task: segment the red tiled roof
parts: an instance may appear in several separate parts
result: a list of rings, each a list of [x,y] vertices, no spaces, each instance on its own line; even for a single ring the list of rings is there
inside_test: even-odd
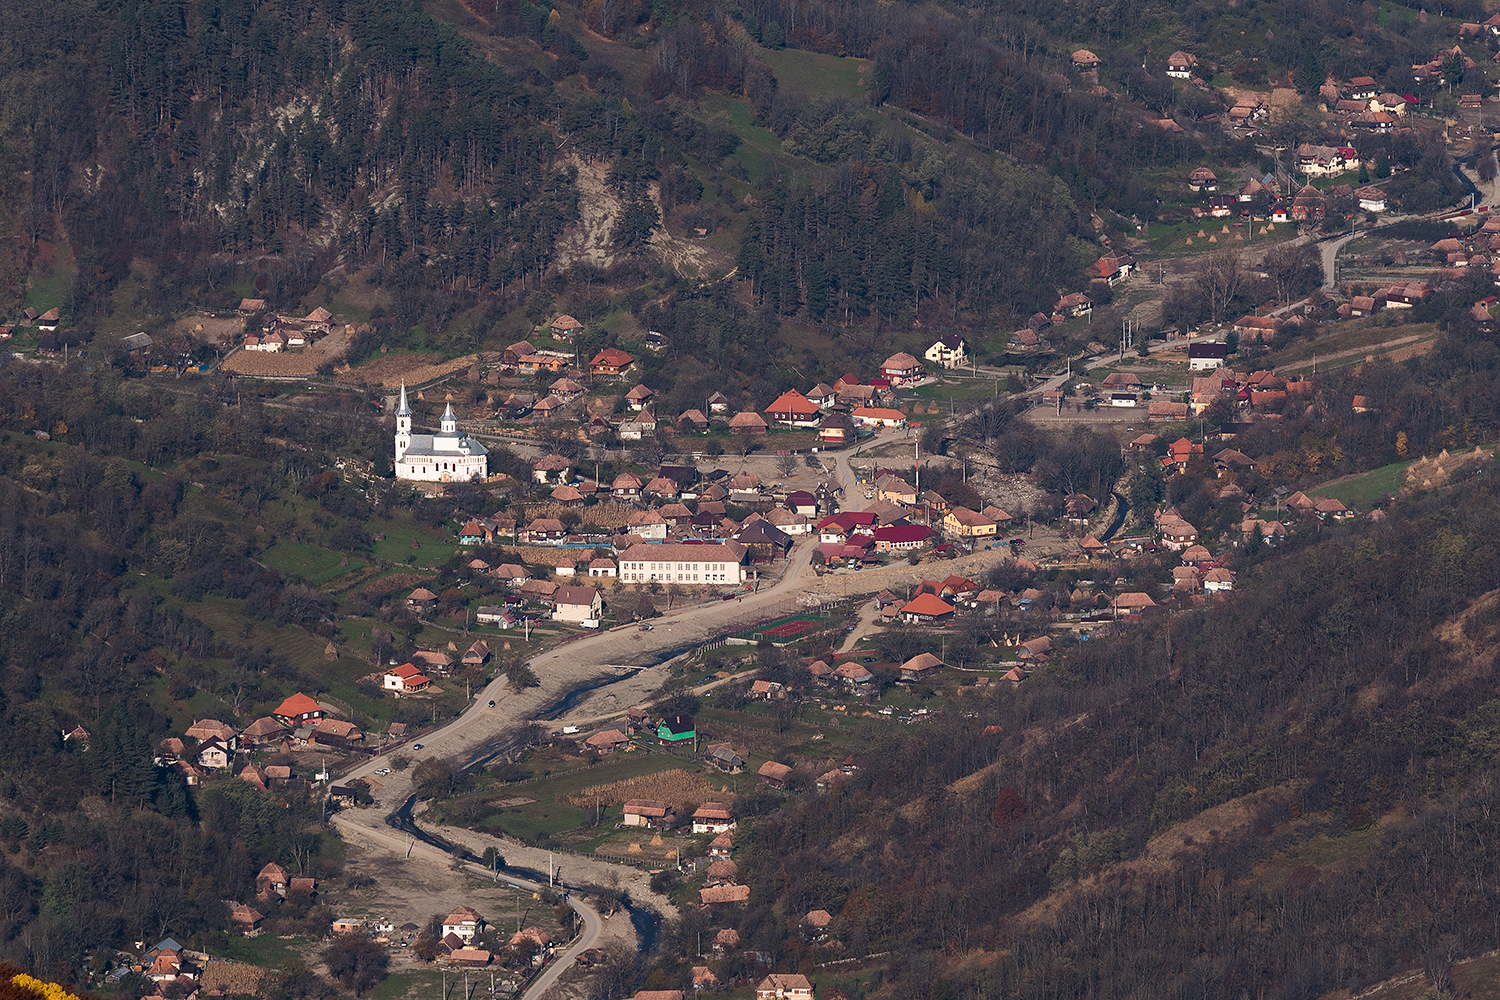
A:
[[[933,594],[927,593],[919,596],[904,606],[902,610],[903,614],[911,614],[931,616],[939,616],[954,613],[954,607]]]
[[[311,698],[300,692],[289,697],[277,708],[273,714],[288,718],[293,718],[300,715],[321,712],[320,706]]]

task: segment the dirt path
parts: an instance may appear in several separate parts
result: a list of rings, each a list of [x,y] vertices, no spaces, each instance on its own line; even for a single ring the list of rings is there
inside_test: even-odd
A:
[[[557,878],[571,885],[594,885],[607,886],[614,882],[628,891],[633,901],[647,904],[661,913],[674,914],[677,909],[667,897],[652,892],[643,871],[598,858],[531,847],[515,839],[494,837],[459,827],[421,824],[423,828],[479,854],[487,847],[494,846],[504,858],[507,865],[527,868],[542,873],[548,873],[550,863]],[[607,940],[618,941],[632,948],[636,946],[636,936],[627,918],[613,922],[624,926],[611,928],[611,921],[606,920]]]
[[[838,654],[842,655],[854,649],[858,642],[873,632],[878,615],[874,601],[862,604],[859,612],[860,620],[856,628],[848,634],[841,646],[837,650]]]

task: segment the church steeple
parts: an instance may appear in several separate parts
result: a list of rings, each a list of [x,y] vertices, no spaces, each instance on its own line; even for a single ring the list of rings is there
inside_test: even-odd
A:
[[[399,463],[410,446],[413,414],[408,402],[403,378],[398,407],[396,411],[396,429],[394,445],[395,461]]]
[[[457,419],[450,402],[447,405],[445,411],[440,420],[440,429],[443,434],[453,434],[457,433]]]

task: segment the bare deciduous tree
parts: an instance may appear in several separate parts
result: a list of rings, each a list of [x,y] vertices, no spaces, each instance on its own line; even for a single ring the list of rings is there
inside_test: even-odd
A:
[[[1277,301],[1285,304],[1302,295],[1322,279],[1322,263],[1318,248],[1312,244],[1279,246],[1267,252],[1264,262],[1265,269],[1276,289]]]
[[[1224,249],[1205,255],[1200,261],[1195,280],[1197,287],[1205,302],[1212,322],[1221,322],[1224,318],[1230,305],[1244,286],[1246,275],[1238,252],[1230,249]]]

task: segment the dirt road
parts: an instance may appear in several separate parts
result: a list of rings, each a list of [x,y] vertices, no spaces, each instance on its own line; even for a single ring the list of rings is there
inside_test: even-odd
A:
[[[754,621],[798,610],[820,601],[910,585],[934,573],[978,575],[1012,557],[1005,549],[985,550],[956,560],[936,562],[929,568],[899,564],[875,569],[815,576],[810,566],[817,539],[810,536],[795,546],[779,582],[740,599],[684,608],[660,618],[650,633],[629,626],[582,638],[535,657],[530,663],[541,686],[518,693],[510,691],[503,676],[490,683],[460,717],[425,738],[419,757],[445,757],[462,764],[478,758],[522,724],[540,717],[572,691],[616,677],[623,671],[655,665],[715,637],[737,631]],[[410,838],[385,822],[413,795],[412,768],[382,776],[374,773],[389,766],[387,756],[372,758],[341,777],[370,780],[375,807],[338,813],[333,821],[349,847],[351,861],[399,866],[407,879],[444,881],[452,860],[440,850]],[[631,896],[671,918],[676,912],[670,901],[651,893],[636,869],[598,859],[570,856],[564,861],[561,882],[568,885],[617,883],[630,889]],[[536,1000],[572,963],[572,957],[599,939],[602,918],[574,896],[573,904],[584,920],[584,933],[527,991],[525,1000]],[[441,834],[476,851],[493,842],[510,864],[543,871],[543,852],[512,841],[498,841],[470,831],[443,829]],[[844,459],[839,468],[852,486],[852,475]],[[508,881],[523,884],[511,874]]]
[[[405,869],[417,875],[446,872],[452,868],[452,859],[437,848],[417,840],[412,840],[399,831],[388,827],[350,821],[363,813],[340,813],[335,816],[335,824],[349,847],[403,859]],[[538,1000],[572,964],[578,953],[597,946],[603,934],[605,920],[597,910],[580,896],[572,893],[567,902],[581,920],[581,931],[566,950],[552,961],[524,992],[521,1000]],[[533,891],[541,891],[547,884],[531,881],[512,874],[504,874],[505,883]],[[483,878],[491,878],[494,874],[478,865],[463,865],[461,871]]]

